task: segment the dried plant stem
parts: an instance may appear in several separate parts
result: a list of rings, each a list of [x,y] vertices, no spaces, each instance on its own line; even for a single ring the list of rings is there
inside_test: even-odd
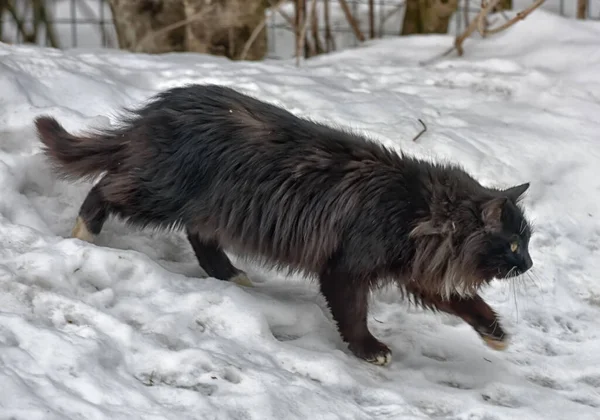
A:
[[[385,24],[387,20],[397,13],[405,6],[405,2],[403,2],[395,6],[384,15],[380,18],[380,22],[378,34],[379,38],[383,37],[384,24]]]
[[[13,19],[17,27],[18,32],[22,35],[25,40],[29,39],[29,35],[25,27],[24,23],[24,19],[21,18],[17,12],[16,8],[14,4],[13,0],[8,0],[5,4],[6,9],[9,13]]]
[[[309,20],[308,18],[305,18],[300,32],[299,46],[298,48],[300,52],[304,49],[305,45],[305,39],[308,26]],[[311,0],[311,10],[315,8],[316,6],[316,0]],[[299,63],[299,57],[298,55],[297,62],[297,66]]]
[[[456,50],[459,56],[463,56],[464,52],[462,45],[467,38],[477,29],[480,28],[481,21],[485,19],[489,13],[497,4],[500,0],[491,0],[479,13],[475,19],[468,25],[464,32],[455,38],[455,41],[453,46],[439,55],[423,62],[420,63],[423,65],[428,64],[440,58],[448,55]],[[514,17],[497,28],[489,29],[480,29],[483,37],[494,34],[506,29],[519,21],[524,19],[537,8],[543,4],[545,0],[537,0],[528,7],[514,16]]]
[[[240,60],[244,60],[246,57],[252,45],[262,30],[265,26],[268,18],[265,13],[265,16],[258,26],[254,28],[254,29],[244,46],[240,56]],[[277,12],[280,8],[287,0],[281,0],[277,3],[271,7],[271,13]]]
[[[359,41],[364,42],[365,38],[357,23],[352,14],[346,0],[339,0],[340,5],[345,15],[348,22],[352,28],[355,35]]]
[[[55,48],[59,48],[58,38],[55,31],[50,19],[48,19],[48,14],[47,10],[46,5],[43,1],[39,0],[33,3],[34,8],[36,9],[35,13],[38,18],[39,16],[39,23],[43,22],[46,29],[46,37],[51,47]]]
[[[39,27],[43,24],[46,30],[46,38],[52,48],[59,48],[59,43],[52,24],[49,19],[45,3],[41,0],[31,0],[25,4],[25,10],[23,13],[23,17],[19,16],[15,5],[14,0],[6,0],[2,2],[2,8],[6,10],[11,16],[17,27],[18,33],[22,36],[24,41],[28,43],[37,42]],[[31,5],[33,8],[33,32],[28,32],[25,26],[25,17],[29,11],[28,7]]]
[[[300,58],[302,54],[302,49],[304,44],[301,40],[300,32],[303,25],[305,6],[305,0],[296,0],[296,7],[295,11],[296,13],[295,20],[295,24],[294,28],[296,37],[296,66],[300,66]]]
[[[279,7],[278,12],[290,26],[290,27],[294,28],[295,26],[293,18],[291,17],[284,11],[280,8]]]
[[[413,139],[413,142],[416,142],[418,138],[422,135],[427,131],[427,127],[424,122],[420,119],[417,120],[422,124],[423,128]]]
[[[95,13],[91,6],[86,2],[80,2],[79,6],[80,6],[83,12],[90,20],[94,19]],[[99,31],[102,36],[104,40],[108,40],[108,45],[112,45],[113,41],[109,34],[107,29],[105,25],[101,25]]]
[[[370,38],[373,39],[375,38],[375,25],[374,21],[375,19],[374,4],[374,0],[369,0],[369,24]]]
[[[335,45],[335,40],[333,36],[331,28],[330,15],[330,7],[329,0],[324,0],[324,9],[325,31],[325,35],[326,51],[329,52],[335,50],[336,46]]]
[[[526,9],[522,11],[517,13],[514,17],[506,22],[500,26],[496,28],[486,30],[485,34],[483,36],[491,35],[499,32],[506,29],[514,24],[518,21],[524,19],[531,13],[545,2],[545,0],[538,0]]]
[[[314,50],[312,51],[312,55],[322,54],[325,50],[322,44],[319,34],[319,23],[316,5],[315,1],[311,10],[311,28],[312,36],[314,44]]]
[[[173,30],[178,28],[200,20],[206,15],[208,11],[214,7],[213,5],[208,5],[200,11],[183,20],[175,22],[160,29],[149,33],[136,44],[134,51],[141,51],[147,42],[157,37],[165,34]]]
[[[500,0],[489,0],[489,2],[485,0],[481,0],[481,11],[478,15],[476,20],[477,22],[477,29],[481,36],[484,37],[488,26],[487,21],[488,14],[496,7]]]

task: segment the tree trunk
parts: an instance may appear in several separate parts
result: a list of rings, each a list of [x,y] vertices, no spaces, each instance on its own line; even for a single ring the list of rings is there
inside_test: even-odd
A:
[[[577,7],[577,19],[584,19],[586,18],[587,0],[578,0]]]
[[[267,4],[266,0],[109,0],[114,20],[120,48],[135,52],[152,53],[183,52],[194,52],[225,56],[231,59],[239,59],[244,46],[254,30],[264,20]],[[264,27],[248,51],[245,59],[256,60],[263,59],[267,52],[267,34]]]
[[[433,33],[444,34],[448,32],[449,19],[456,11],[458,7],[458,0],[407,0],[406,8],[401,35],[420,34],[428,34]]]

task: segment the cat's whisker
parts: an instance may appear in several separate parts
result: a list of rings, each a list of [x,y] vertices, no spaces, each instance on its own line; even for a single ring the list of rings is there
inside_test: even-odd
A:
[[[517,286],[518,282],[511,282],[511,286],[513,293],[513,299],[514,305],[516,312],[516,321],[518,324],[519,316],[519,311],[517,299]]]
[[[541,286],[544,281],[540,278],[536,270],[530,270],[526,273],[527,277],[532,284],[539,289],[543,288]]]

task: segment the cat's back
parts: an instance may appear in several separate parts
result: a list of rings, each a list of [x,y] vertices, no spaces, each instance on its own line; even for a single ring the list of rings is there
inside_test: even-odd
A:
[[[183,148],[200,151],[208,147],[218,147],[220,152],[242,154],[245,158],[262,156],[282,159],[287,157],[300,160],[304,157],[314,162],[318,159],[321,164],[332,164],[332,161],[378,161],[383,164],[399,164],[399,156],[382,147],[379,143],[369,140],[363,135],[329,124],[320,123],[310,119],[296,116],[285,108],[225,86],[195,84],[170,89],[158,94],[153,101],[140,111],[146,125],[156,133],[157,146],[179,151]]]

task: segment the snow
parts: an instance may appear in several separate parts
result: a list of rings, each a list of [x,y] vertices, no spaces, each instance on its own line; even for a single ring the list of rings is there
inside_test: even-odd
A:
[[[484,40],[475,38],[465,43],[465,57],[450,56],[426,66],[418,64],[445,50],[452,42],[452,36],[413,37],[370,42],[360,48],[309,60],[297,69],[291,61],[231,62],[221,58],[190,54],[147,56],[108,50],[59,51],[28,46],[0,46],[0,326],[0,418],[25,419],[411,419],[495,420],[512,419],[599,419],[600,407],[600,175],[600,59],[598,23],[571,20],[538,10],[510,30]],[[95,246],[68,237],[77,212],[90,184],[58,180],[41,154],[32,125],[34,116],[52,113],[71,131],[112,123],[119,107],[139,104],[157,91],[191,82],[225,84],[319,120],[364,130],[384,143],[422,157],[457,161],[488,185],[506,186],[527,181],[532,183],[524,203],[536,229],[530,247],[535,269],[515,284],[496,282],[483,296],[502,316],[513,341],[505,353],[487,349],[469,326],[449,316],[431,314],[398,302],[399,294],[391,288],[374,294],[369,323],[374,334],[393,349],[393,363],[384,369],[355,359],[342,343],[315,283],[301,278],[290,278],[236,261],[251,276],[257,287],[251,289],[205,277],[182,234],[133,230],[116,220],[108,221]],[[411,140],[421,129],[420,118],[429,128],[415,143]]]

